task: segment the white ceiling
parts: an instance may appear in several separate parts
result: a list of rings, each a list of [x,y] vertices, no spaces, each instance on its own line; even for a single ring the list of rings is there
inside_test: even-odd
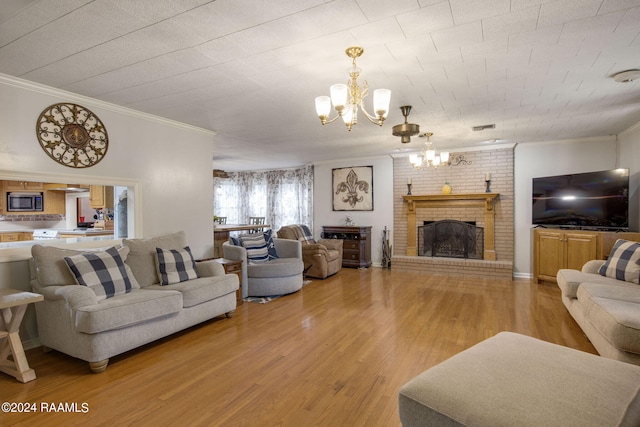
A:
[[[640,121],[640,81],[618,84],[610,77],[618,71],[640,68],[640,0],[262,0],[1,0],[0,5],[0,72],[215,131],[214,167],[227,170],[263,169],[298,166],[314,161],[391,154],[402,148],[418,150],[425,140],[415,137],[406,145],[390,134],[392,126],[403,122],[399,106],[413,105],[408,122],[419,124],[422,132],[432,132],[435,147],[452,150],[481,145],[492,139],[515,143],[615,134]],[[351,61],[343,52],[351,45],[363,46],[366,53],[357,61],[370,87],[392,90],[391,113],[381,129],[363,119],[349,134],[341,121],[322,126],[315,113],[314,97],[328,94],[330,84],[346,82]],[[494,124],[496,129],[473,133],[472,126]],[[364,103],[371,110],[371,96]]]

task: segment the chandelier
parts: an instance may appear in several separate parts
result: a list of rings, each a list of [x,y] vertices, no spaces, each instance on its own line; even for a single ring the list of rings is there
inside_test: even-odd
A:
[[[415,169],[419,170],[423,167],[431,167],[436,168],[441,165],[449,165],[449,152],[443,152],[437,153],[436,150],[431,148],[431,143],[430,138],[434,133],[428,132],[420,136],[427,137],[426,147],[420,153],[416,154],[415,153],[410,155],[409,160],[411,164]]]
[[[330,96],[320,96],[315,99],[316,111],[323,125],[335,121],[338,117],[342,118],[349,132],[357,123],[359,107],[370,122],[381,126],[388,115],[391,91],[387,89],[378,89],[373,91],[373,102],[375,115],[371,115],[365,110],[363,100],[368,94],[368,82],[364,80],[362,86],[359,85],[357,79],[360,74],[361,69],[356,66],[356,58],[363,54],[364,48],[355,46],[347,48],[345,52],[352,60],[352,67],[349,71],[350,78],[346,84],[335,84],[330,87]],[[332,119],[329,118],[332,103],[338,115]]]

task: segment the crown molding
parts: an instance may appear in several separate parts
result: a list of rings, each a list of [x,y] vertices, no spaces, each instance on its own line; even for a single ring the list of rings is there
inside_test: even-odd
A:
[[[618,133],[618,137],[625,137],[640,130],[640,121],[639,121],[622,131]]]
[[[178,128],[212,136],[216,135],[215,131],[195,126],[143,112],[86,96],[44,85],[15,77],[0,73],[0,83],[3,84],[34,92],[67,100],[71,102],[76,102],[81,104],[99,108],[121,114],[159,123]]]
[[[505,149],[514,149],[518,143],[500,143],[498,144],[494,144],[479,146],[461,147],[457,148],[443,149],[437,149],[438,153],[444,151],[451,153],[459,153],[479,151],[491,151]],[[421,149],[417,150],[396,152],[389,155],[393,158],[399,158],[408,157],[412,154],[419,153]]]

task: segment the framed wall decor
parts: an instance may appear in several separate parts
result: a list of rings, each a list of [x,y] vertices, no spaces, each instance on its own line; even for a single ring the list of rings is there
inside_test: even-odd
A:
[[[332,169],[332,185],[333,211],[373,211],[373,166],[362,166],[358,167],[337,168]]]

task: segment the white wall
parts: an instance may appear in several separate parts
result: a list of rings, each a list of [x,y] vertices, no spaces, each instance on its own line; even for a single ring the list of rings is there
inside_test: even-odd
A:
[[[138,183],[137,199],[141,204],[137,206],[136,237],[153,236],[180,230],[185,230],[195,256],[200,257],[212,254],[212,179],[213,133],[118,107],[108,104],[0,75],[0,139],[0,170],[4,176],[13,172],[45,177],[62,176],[86,183],[116,183],[121,180]],[[91,168],[75,169],[61,165],[52,160],[39,145],[35,131],[36,119],[45,108],[57,102],[73,102],[88,108],[100,117],[108,132],[110,145],[104,159]]]
[[[393,228],[393,161],[392,157],[375,157],[339,160],[328,162],[314,163],[314,238],[320,239],[323,225],[345,225],[346,214],[351,215],[355,222],[356,226],[372,226],[372,240],[371,255],[373,265],[380,266],[382,258],[382,232],[385,226],[390,230]],[[353,166],[373,166],[373,211],[332,211],[332,169]]]
[[[615,169],[618,166],[616,162],[616,137],[599,137],[582,139],[520,144],[515,147],[514,181],[515,201],[515,254],[514,277],[531,277],[533,269],[532,263],[531,220],[532,198],[532,178],[537,177]],[[626,167],[624,157],[621,158],[619,167]],[[635,168],[636,176],[638,172],[638,164]]]
[[[626,168],[630,168],[630,199],[629,214],[630,228],[637,231],[640,230],[640,123],[639,123],[618,135],[620,167]]]
[[[0,176],[7,177],[16,176],[36,178],[51,182],[81,182],[89,184],[135,185],[136,237],[154,236],[184,230],[195,258],[213,256],[212,182],[213,132],[165,120],[87,98],[6,76],[0,75]],[[44,109],[57,102],[72,102],[86,107],[100,117],[109,135],[109,148],[103,160],[95,166],[84,169],[73,169],[54,162],[39,145],[35,131],[37,118]],[[0,262],[0,288],[30,290],[28,265],[24,250],[17,255],[0,255],[5,262]],[[21,329],[21,336],[27,347],[37,346],[34,312],[31,306]],[[0,252],[13,250],[0,248]]]

